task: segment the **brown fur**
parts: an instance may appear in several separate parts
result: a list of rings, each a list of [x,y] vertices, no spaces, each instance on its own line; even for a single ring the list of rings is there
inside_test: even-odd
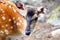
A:
[[[0,26],[0,30],[1,30],[5,33],[1,33],[0,35],[0,39],[3,40],[5,40],[6,37],[10,35],[15,35],[20,34],[25,32],[26,25],[26,21],[23,16],[21,16],[17,10],[17,8],[13,3],[9,2],[4,2],[6,3],[0,2],[0,23],[1,21]],[[8,30],[9,34],[7,34],[4,32],[5,29]],[[2,20],[5,18],[2,19],[2,15],[3,16],[7,19],[6,20]],[[6,27],[6,24],[8,24],[8,27]],[[11,29],[11,26],[13,26],[13,29]],[[19,23],[19,25],[15,25],[18,23]],[[11,19],[10,23],[9,20],[9,19]],[[8,7],[11,6],[11,8]],[[2,8],[3,10],[3,11],[1,10]],[[15,9],[16,12],[14,12]],[[14,16],[15,19],[13,19]],[[16,23],[13,22],[16,21]],[[3,28],[1,27],[4,26]],[[2,12],[4,11],[4,13]],[[20,21],[21,19],[21,23]],[[13,9],[14,9],[14,10],[13,11]],[[18,20],[18,18],[19,18],[19,19]]]

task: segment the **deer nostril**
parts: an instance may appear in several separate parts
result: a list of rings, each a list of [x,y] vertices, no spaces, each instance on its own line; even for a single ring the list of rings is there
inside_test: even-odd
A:
[[[31,31],[27,31],[26,34],[26,35],[30,35]]]

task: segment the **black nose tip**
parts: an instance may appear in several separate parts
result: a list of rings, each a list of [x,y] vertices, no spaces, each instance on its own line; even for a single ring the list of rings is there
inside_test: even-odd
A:
[[[29,35],[28,36],[32,33],[30,31],[25,33],[27,34],[25,35]]]

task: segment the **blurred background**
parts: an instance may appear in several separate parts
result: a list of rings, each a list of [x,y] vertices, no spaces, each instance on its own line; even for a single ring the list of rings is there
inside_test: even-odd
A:
[[[21,36],[9,36],[8,40],[10,37],[11,39],[12,40],[58,40],[59,39],[60,40],[60,38],[56,36],[51,36],[56,34],[53,34],[55,32],[51,32],[59,29],[60,29],[60,4],[60,0],[8,0],[16,4],[17,2],[17,1],[21,3],[22,3],[24,10],[20,10],[21,14],[25,16],[25,13],[24,15],[25,11],[24,13],[25,10],[27,7],[28,4],[28,7],[32,8],[30,7],[37,8],[36,10],[39,11],[41,11],[41,8],[44,8],[44,14],[38,15],[38,19],[36,23],[35,20],[32,24],[32,29],[31,27],[32,32],[31,32],[30,36],[25,36],[27,35]],[[59,33],[59,34],[57,34],[55,35],[60,35],[60,32],[60,30],[56,33]],[[35,23],[35,24],[34,25],[34,23]],[[34,27],[33,28],[33,26],[34,26]]]

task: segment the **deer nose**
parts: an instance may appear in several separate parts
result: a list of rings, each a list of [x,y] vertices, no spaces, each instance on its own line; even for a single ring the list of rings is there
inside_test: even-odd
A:
[[[30,35],[31,31],[31,20],[27,22],[27,24],[26,33],[24,34],[29,35]]]
[[[26,32],[25,34],[28,35],[30,35],[31,32],[30,25],[27,25]]]
[[[31,33],[31,31],[26,31],[26,35],[28,35],[28,37]]]

